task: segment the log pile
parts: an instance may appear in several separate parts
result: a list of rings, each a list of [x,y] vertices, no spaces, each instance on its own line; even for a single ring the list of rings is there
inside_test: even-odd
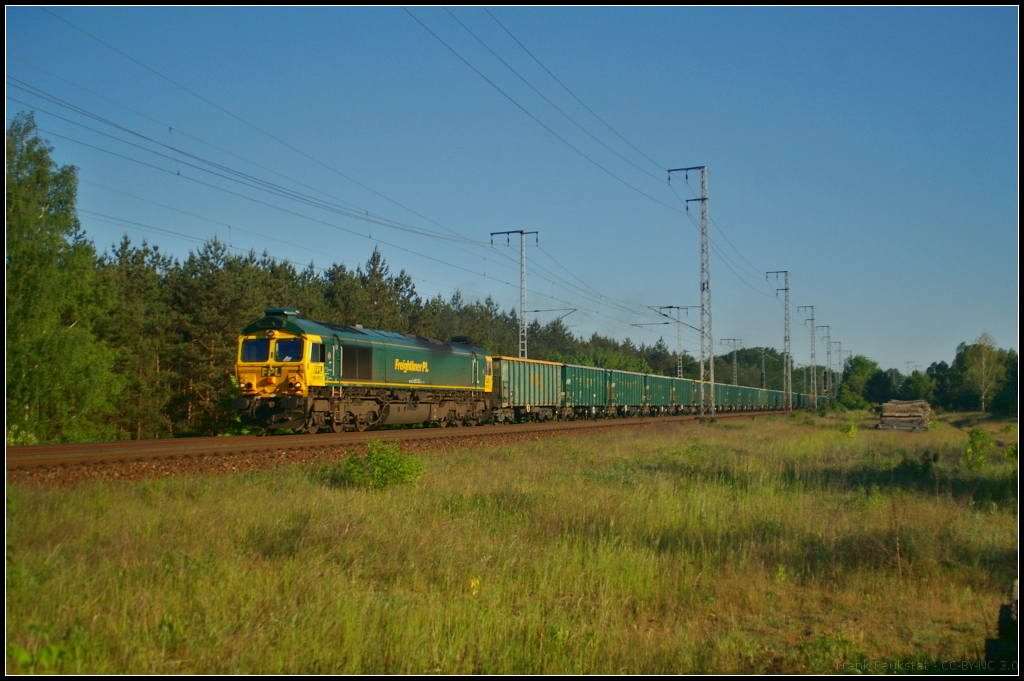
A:
[[[877,428],[888,428],[912,430],[927,430],[931,425],[931,408],[927,401],[921,400],[908,401],[892,400],[880,406],[880,422]]]

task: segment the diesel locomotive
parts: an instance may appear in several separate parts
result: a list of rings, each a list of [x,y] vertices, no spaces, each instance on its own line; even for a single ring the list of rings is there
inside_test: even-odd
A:
[[[375,426],[403,424],[434,424],[441,427],[534,420],[698,413],[700,406],[700,383],[694,380],[507,357],[492,357],[463,336],[446,341],[406,334],[305,320],[295,308],[270,308],[263,317],[244,329],[239,338],[235,373],[241,395],[233,403],[245,427],[267,429],[362,431]],[[783,392],[717,384],[705,388],[713,391],[718,412],[786,410]],[[810,396],[793,394],[793,407],[812,406]]]

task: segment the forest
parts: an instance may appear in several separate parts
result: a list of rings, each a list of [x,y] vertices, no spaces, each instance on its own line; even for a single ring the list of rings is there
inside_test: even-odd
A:
[[[446,339],[465,335],[493,355],[517,355],[519,321],[515,310],[503,310],[490,298],[468,302],[457,292],[449,299],[419,295],[408,272],[394,273],[376,249],[361,267],[302,268],[265,254],[238,254],[215,238],[180,260],[164,255],[157,245],[132,243],[127,237],[103,253],[87,237],[76,215],[77,168],[54,164],[50,145],[38,136],[32,113],[20,113],[8,126],[6,185],[6,444],[154,438],[222,434],[240,431],[230,403],[237,391],[233,375],[237,333],[270,307],[298,307],[305,318]],[[961,343],[951,366],[942,361],[906,376],[857,354],[845,361],[837,401],[848,408],[865,408],[892,398],[926,399],[941,408],[1016,413],[1018,354],[999,347],[984,333],[971,344]],[[530,358],[666,375],[676,374],[678,356],[661,340],[651,346],[600,336],[576,337],[560,319],[543,325],[534,320],[528,327]],[[782,390],[783,353],[773,348],[748,348],[716,357],[716,380],[741,384]],[[798,366],[793,372],[793,391],[807,392],[813,369]],[[683,352],[683,376],[697,378],[698,361]],[[820,394],[824,367],[814,367]]]

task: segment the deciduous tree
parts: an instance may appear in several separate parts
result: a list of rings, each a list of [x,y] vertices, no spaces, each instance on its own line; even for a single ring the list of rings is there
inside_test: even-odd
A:
[[[963,376],[965,385],[979,400],[981,411],[985,411],[987,401],[998,389],[1005,377],[1005,368],[1001,360],[1000,353],[992,336],[987,333],[982,333],[964,353],[964,367]]]
[[[52,148],[39,137],[32,114],[19,114],[6,131],[6,374],[7,442],[91,440],[111,436],[107,420],[112,411],[111,398],[119,391],[119,381],[111,370],[114,356],[94,335],[94,322],[109,306],[103,290],[96,285],[96,253],[91,243],[85,239],[75,212],[77,172],[74,166],[59,166],[51,159]]]

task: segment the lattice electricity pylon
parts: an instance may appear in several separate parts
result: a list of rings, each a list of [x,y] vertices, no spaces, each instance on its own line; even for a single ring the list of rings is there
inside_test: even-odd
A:
[[[525,296],[526,292],[526,287],[525,283],[526,275],[526,249],[525,237],[527,234],[540,235],[537,231],[528,232],[521,230],[513,230],[509,231],[497,232],[490,233],[492,246],[494,235],[504,235],[519,234],[521,243],[520,246],[521,255],[520,290],[520,321],[519,344],[519,356],[522,360],[527,358],[527,341],[526,300]],[[535,246],[539,244],[539,236],[536,236]],[[510,244],[510,237],[507,242]]]
[[[699,170],[701,179],[701,189],[699,198],[686,200],[687,212],[690,201],[699,201],[701,205],[701,272],[700,289],[701,321],[700,362],[700,394],[701,416],[708,414],[713,422],[715,420],[713,327],[712,323],[710,247],[708,219],[707,171],[706,166],[668,169],[670,181],[672,172],[684,172],[688,182],[688,171]]]

